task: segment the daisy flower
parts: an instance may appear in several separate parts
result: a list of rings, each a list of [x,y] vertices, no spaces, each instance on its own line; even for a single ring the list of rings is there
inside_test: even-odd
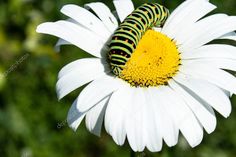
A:
[[[123,145],[126,137],[133,151],[142,151],[146,148],[153,152],[161,151],[164,142],[170,147],[176,145],[178,141],[180,131],[192,148],[196,146],[203,140],[203,130],[210,134],[216,129],[216,119],[214,109],[226,118],[231,114],[231,104],[229,98],[232,93],[236,93],[236,78],[225,70],[236,71],[236,47],[225,44],[214,44],[210,41],[217,39],[225,39],[236,40],[236,16],[229,16],[225,14],[216,14],[205,16],[217,7],[206,0],[186,0],[171,13],[163,27],[150,29],[143,35],[132,55],[122,71],[122,75],[118,76],[113,73],[107,57],[109,46],[109,42],[119,25],[134,9],[132,0],[114,0],[117,18],[106,5],[100,2],[86,4],[84,8],[71,4],[63,6],[61,12],[70,18],[55,22],[47,22],[38,26],[37,32],[53,35],[60,38],[56,46],[58,49],[61,45],[72,44],[91,54],[95,58],[86,58],[77,60],[67,65],[59,72],[58,81],[56,85],[59,100],[81,86],[88,84],[79,95],[70,108],[67,119],[69,125],[73,130],[77,129],[81,122],[85,118],[86,126],[90,132],[100,135],[103,122],[106,130],[118,145]]]

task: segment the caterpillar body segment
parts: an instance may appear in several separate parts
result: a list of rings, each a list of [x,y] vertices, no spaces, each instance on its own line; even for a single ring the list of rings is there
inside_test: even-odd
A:
[[[121,71],[123,70],[126,63],[129,59],[136,48],[139,42],[144,34],[148,29],[152,29],[155,25],[155,27],[159,27],[163,26],[165,22],[169,15],[169,13],[168,9],[161,5],[157,3],[145,3],[139,7],[135,10],[129,15],[126,18],[120,25],[116,31],[115,31],[109,44],[108,60],[110,64],[112,72],[117,76],[121,76]]]

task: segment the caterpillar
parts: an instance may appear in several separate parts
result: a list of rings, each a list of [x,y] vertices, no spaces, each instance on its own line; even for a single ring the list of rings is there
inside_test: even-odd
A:
[[[159,26],[162,27],[169,15],[169,10],[163,6],[157,3],[145,3],[136,9],[129,15],[126,18],[120,25],[114,33],[109,44],[108,59],[111,69],[111,70],[116,76],[120,76],[121,72],[124,68],[125,64],[129,59],[130,58],[132,53],[135,49],[145,32],[155,26]]]

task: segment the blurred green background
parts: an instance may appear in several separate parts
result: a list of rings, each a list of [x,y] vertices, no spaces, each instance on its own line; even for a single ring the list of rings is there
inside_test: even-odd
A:
[[[108,134],[103,131],[101,139],[89,133],[86,129],[84,123],[79,127],[78,131],[74,132],[68,127],[65,121],[69,107],[81,90],[77,90],[59,102],[56,97],[55,87],[58,71],[65,65],[79,58],[88,56],[87,54],[74,46],[64,46],[60,53],[55,53],[54,48],[57,38],[51,36],[38,34],[35,31],[37,25],[43,22],[50,21],[54,21],[67,18],[58,11],[65,4],[72,3],[82,5],[89,2],[94,2],[90,0],[1,0],[0,3],[0,74],[5,76],[0,77],[0,157],[86,157],[111,157],[109,156],[118,157],[122,156],[127,157],[130,155],[130,149],[127,143],[122,147],[116,145]],[[151,153],[147,151],[135,155],[141,157],[147,156],[154,157],[207,157],[211,156],[220,157],[236,157],[236,96],[232,98],[233,111],[228,120],[217,114],[218,124],[216,130],[210,135],[206,134],[202,143],[198,147],[191,149],[183,138],[180,138],[178,145],[172,148],[165,146],[161,152],[157,153]],[[231,15],[236,15],[236,0],[210,0],[219,7],[215,12],[224,12]],[[179,0],[170,0],[168,1],[158,1],[172,10],[183,1]],[[104,1],[107,5],[114,10],[112,1]],[[134,2],[136,6],[148,1],[140,0]]]

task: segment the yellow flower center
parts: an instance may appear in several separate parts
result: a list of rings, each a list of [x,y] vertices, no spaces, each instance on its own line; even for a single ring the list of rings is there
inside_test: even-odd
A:
[[[177,48],[175,42],[165,35],[159,32],[152,30],[148,30],[144,35],[138,44],[136,50],[132,54],[131,58],[127,61],[119,77],[129,83],[133,86],[145,87],[162,85],[166,85],[167,83],[178,71],[180,63],[180,55]]]

